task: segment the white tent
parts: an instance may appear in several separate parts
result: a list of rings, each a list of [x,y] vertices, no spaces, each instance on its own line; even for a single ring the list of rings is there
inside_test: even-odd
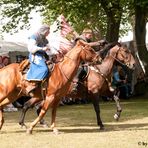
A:
[[[10,60],[11,63],[16,62],[18,56],[23,56],[21,57],[25,56],[23,57],[28,57],[28,53],[29,54],[27,49],[27,45],[22,43],[7,42],[2,40],[0,40],[0,55],[3,56],[7,56],[11,59]]]

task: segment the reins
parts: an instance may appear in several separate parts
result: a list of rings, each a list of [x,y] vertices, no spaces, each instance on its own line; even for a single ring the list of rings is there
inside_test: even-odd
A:
[[[75,83],[75,81],[74,80],[70,80],[61,68],[59,67],[60,70],[66,79],[70,82]],[[78,60],[73,59],[66,55],[63,57],[65,57],[73,61],[74,62]],[[84,50],[86,48],[83,46],[81,46],[82,50]],[[86,51],[85,53],[85,58],[86,56]],[[92,63],[93,63],[93,62],[92,61]]]
[[[61,68],[59,67],[60,70],[66,79],[70,82],[75,83],[75,81],[74,80],[70,80]],[[74,62],[78,60],[73,59],[66,55],[63,56],[69,59]],[[86,48],[84,46],[80,46],[82,47],[82,51],[83,50]],[[63,59],[64,59],[64,58],[63,57]]]
[[[93,66],[94,69],[92,69],[92,67],[89,68],[92,70],[95,70],[96,72],[96,73],[100,74],[105,80],[107,83],[109,88],[111,85],[111,84],[109,80],[105,74],[101,73],[100,69],[96,66],[95,67]]]
[[[110,56],[114,59],[119,63],[124,66],[127,66],[128,68],[128,64],[127,63],[125,64],[119,60],[115,57],[114,58],[111,54]],[[117,55],[120,49],[120,47],[119,47],[116,54]]]

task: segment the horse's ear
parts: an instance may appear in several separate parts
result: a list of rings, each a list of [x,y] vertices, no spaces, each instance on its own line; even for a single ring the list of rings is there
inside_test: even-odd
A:
[[[88,45],[88,43],[82,40],[79,40],[77,41],[79,45],[84,46]]]
[[[116,45],[118,45],[120,48],[122,43],[121,42],[117,42]]]

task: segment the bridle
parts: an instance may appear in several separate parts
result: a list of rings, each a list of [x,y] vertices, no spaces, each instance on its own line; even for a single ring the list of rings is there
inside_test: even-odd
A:
[[[126,63],[122,62],[118,59],[116,57],[118,54],[120,50],[121,52],[121,47],[118,47],[118,49],[115,57],[111,55],[109,55],[119,63],[124,66],[130,67],[129,66],[130,61],[129,63],[130,59],[131,61],[131,54],[130,57],[127,62],[126,60]]]
[[[85,60],[87,56],[87,52],[89,51],[85,50],[86,46],[81,46],[82,49],[81,52],[84,51],[84,55],[85,53],[84,58]],[[75,61],[77,60],[73,59],[66,55],[63,55],[63,57],[65,57],[74,61]],[[96,60],[98,56],[97,55],[94,57],[94,61],[90,62],[93,63],[91,64],[96,63]],[[65,58],[62,58],[62,62],[63,60]],[[102,58],[101,60],[99,60],[101,63]]]
[[[69,79],[62,69],[62,68],[59,67],[60,70],[64,77],[69,81],[75,83],[75,81]],[[59,62],[62,62],[64,59],[65,56],[67,58],[74,62],[78,60],[73,59],[66,55],[64,55],[62,59],[63,60]],[[85,59],[86,57],[87,52],[88,51],[84,50],[86,46],[81,46],[81,50],[82,48],[81,53],[83,49],[84,53],[85,51]]]
[[[75,81],[69,79],[62,69],[59,67],[60,70],[64,76],[67,80],[72,82],[75,83]],[[63,56],[62,61],[59,62],[61,62],[65,59],[63,58],[65,57],[75,62],[76,61],[78,60],[73,59],[66,55],[64,55],[64,57]],[[87,50],[85,50],[86,46],[81,46],[82,50],[83,52],[84,50],[85,56],[84,56],[86,59]],[[90,63],[95,63],[96,61],[95,60]],[[94,57],[95,59],[97,58],[95,57]]]
[[[73,61],[77,61],[76,60],[69,57],[69,56],[63,54],[63,53],[59,53],[62,54],[62,59],[59,61],[57,62],[62,62],[64,60],[64,56],[65,57]],[[84,46],[80,46],[82,47],[82,51],[83,50],[86,48]],[[86,58],[86,53],[85,56]]]

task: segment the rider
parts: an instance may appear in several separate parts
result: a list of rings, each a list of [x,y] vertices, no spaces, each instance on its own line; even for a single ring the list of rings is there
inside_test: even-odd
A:
[[[92,47],[101,46],[107,43],[105,42],[107,41],[103,40],[93,42],[92,40],[93,36],[93,31],[91,29],[87,28],[85,28],[80,36],[75,39],[75,42],[79,40],[82,40],[86,42]]]
[[[93,36],[93,31],[91,29],[87,28],[85,28],[80,36],[78,36],[75,40],[75,44],[78,40],[82,40],[88,43],[88,45],[89,45],[94,48],[97,47],[101,48],[100,47],[100,46],[104,46],[107,42],[104,40],[97,41],[93,42],[92,40]],[[72,92],[76,93],[78,85],[78,83],[83,75],[86,73],[83,66],[82,67],[82,68],[78,70],[80,71],[78,71],[74,81],[75,84],[72,90]]]
[[[46,63],[47,59],[48,61],[48,56],[46,52],[50,48],[46,45],[48,44],[48,40],[45,38],[49,35],[50,31],[50,27],[49,26],[45,24],[40,27],[38,31],[29,37],[28,46],[29,55],[30,67],[29,71],[27,73],[26,79],[27,79],[29,83],[27,83],[27,85],[26,90],[28,94],[32,92],[32,91],[38,87],[39,82],[40,82],[46,78],[47,78],[49,71],[48,72],[48,67]]]

